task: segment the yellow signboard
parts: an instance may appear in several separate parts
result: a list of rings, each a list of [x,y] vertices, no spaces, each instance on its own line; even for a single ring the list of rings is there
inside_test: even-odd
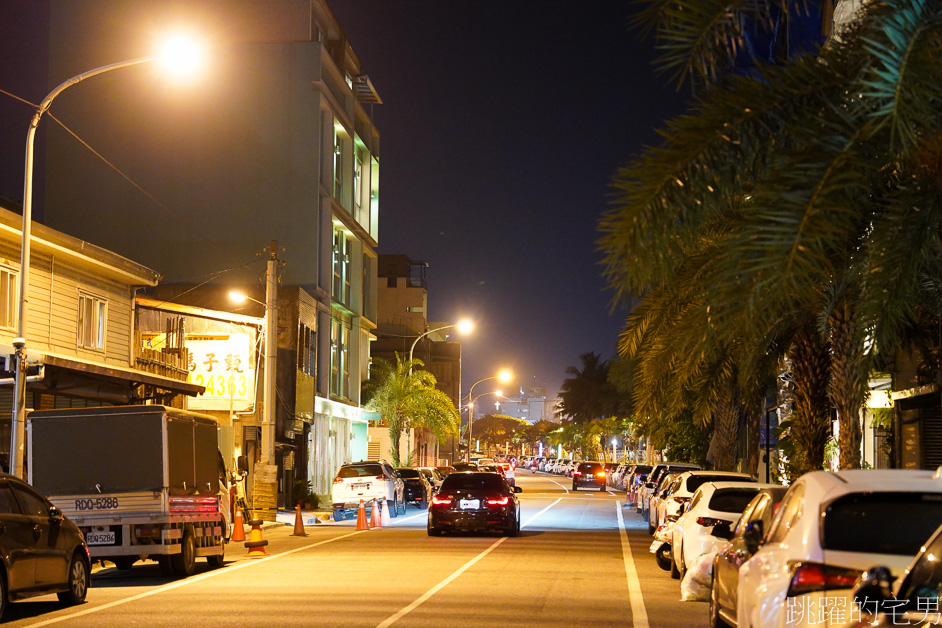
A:
[[[255,403],[255,369],[251,357],[250,337],[245,335],[210,336],[202,335],[186,335],[186,346],[189,351],[189,382],[205,387],[205,393],[188,401],[188,408],[196,410],[230,410],[234,412],[245,411]]]

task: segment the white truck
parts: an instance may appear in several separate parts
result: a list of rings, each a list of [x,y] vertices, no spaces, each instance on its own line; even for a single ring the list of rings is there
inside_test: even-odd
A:
[[[183,577],[193,574],[197,557],[204,557],[212,566],[221,566],[230,532],[229,474],[218,448],[217,424],[211,417],[160,405],[141,405],[33,411],[29,414],[27,440],[28,480],[83,530],[92,559],[113,561],[118,569],[130,569],[136,560],[155,559],[165,575]]]

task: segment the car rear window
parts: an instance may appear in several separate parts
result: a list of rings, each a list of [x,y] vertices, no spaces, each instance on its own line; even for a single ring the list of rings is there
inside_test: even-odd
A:
[[[397,470],[401,478],[409,478],[414,479],[419,477],[419,472],[415,469],[403,468],[397,469]]]
[[[600,471],[605,471],[601,464],[595,463],[583,463],[579,466],[579,470],[585,473],[596,473]]]
[[[696,491],[701,485],[708,482],[721,481],[732,481],[755,482],[756,480],[744,477],[740,478],[731,477],[727,475],[698,475],[688,477],[686,483],[686,489],[692,493]]]
[[[759,489],[753,490],[746,490],[735,488],[717,489],[712,496],[709,503],[709,509],[723,512],[736,513],[742,513],[751,500],[757,495]]]
[[[452,473],[444,480],[440,492],[452,490],[502,490],[506,487],[506,483],[502,476],[491,473]]]
[[[365,464],[363,465],[353,465],[341,467],[338,473],[338,478],[348,478],[370,476],[379,476],[384,474],[381,466],[377,464]]]
[[[905,555],[915,555],[938,527],[942,517],[942,494],[903,492],[895,493],[878,492],[849,494],[836,500],[827,506],[824,512],[822,536],[822,547],[827,550]]]

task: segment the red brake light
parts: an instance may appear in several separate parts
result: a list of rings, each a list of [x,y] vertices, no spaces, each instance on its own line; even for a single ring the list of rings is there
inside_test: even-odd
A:
[[[814,563],[796,563],[792,568],[792,577],[787,594],[787,598],[815,591],[824,591],[834,589],[849,589],[853,587],[857,578],[861,572],[857,570]]]
[[[336,484],[340,483],[343,481],[339,476],[334,478],[333,483]]]
[[[505,506],[509,503],[509,499],[508,495],[498,499],[490,499],[486,500],[486,503],[491,506]]]
[[[607,474],[604,471],[596,473],[597,477],[605,477],[606,475]]]
[[[676,496],[676,495],[672,497],[672,499],[679,504],[683,504],[690,501],[689,497]]]
[[[374,479],[382,481],[386,480],[386,477],[383,475],[379,475]]]
[[[434,505],[450,505],[454,502],[450,497],[442,497],[435,494],[432,498],[431,503]]]
[[[717,525],[724,524],[728,524],[732,522],[726,520],[708,517],[699,517],[695,520],[697,524],[705,527],[711,527]]]
[[[573,471],[573,475],[576,476],[583,474],[579,471]]]

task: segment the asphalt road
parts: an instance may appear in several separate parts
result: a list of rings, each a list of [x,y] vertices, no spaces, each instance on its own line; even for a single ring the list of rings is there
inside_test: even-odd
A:
[[[292,536],[292,525],[265,530],[268,557],[249,559],[240,543],[228,546],[226,567],[212,570],[200,559],[196,575],[182,581],[162,577],[155,562],[138,563],[127,573],[109,567],[95,570],[86,604],[65,609],[50,595],[9,605],[5,615],[7,625],[120,626],[309,626],[425,628],[514,626],[569,627],[584,625],[644,628],[695,628],[708,626],[706,603],[680,602],[679,583],[657,567],[648,549],[651,539],[639,515],[622,507],[624,494],[589,491],[570,492],[567,478],[520,472],[516,483],[522,487],[522,531],[518,538],[478,535],[428,537],[425,530],[426,514],[411,507],[387,528],[356,532],[354,520],[306,527],[307,537]]]

